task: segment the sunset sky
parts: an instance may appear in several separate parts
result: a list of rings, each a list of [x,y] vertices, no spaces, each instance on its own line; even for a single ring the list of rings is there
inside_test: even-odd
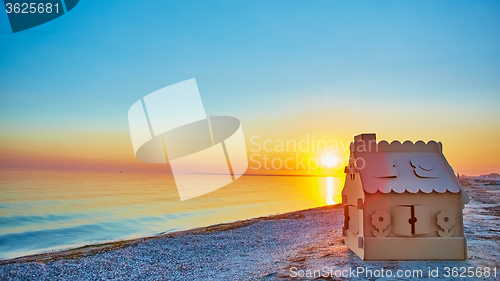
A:
[[[129,133],[127,113],[131,105],[144,96],[163,87],[192,78],[196,79],[207,115],[233,115],[241,121],[250,156],[255,147],[250,140],[253,136],[261,144],[266,140],[333,140],[347,144],[359,133],[376,133],[378,140],[441,141],[449,163],[459,174],[476,175],[500,171],[500,1],[220,1],[216,4],[203,1],[81,1],[74,9],[58,19],[12,35],[6,12],[0,11],[0,167],[19,167],[141,171],[164,171],[166,166],[142,163],[135,159]],[[294,156],[295,152],[260,152],[281,159]],[[342,176],[343,168],[312,172]],[[345,159],[349,152],[341,150],[333,156]],[[309,151],[301,156],[318,158],[318,152]],[[308,174],[299,168],[289,173]],[[253,173],[270,172],[261,170],[248,170]]]

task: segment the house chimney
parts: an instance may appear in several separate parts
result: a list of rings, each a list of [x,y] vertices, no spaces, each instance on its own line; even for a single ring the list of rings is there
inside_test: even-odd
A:
[[[370,133],[372,134],[361,134],[354,137],[354,151],[357,152],[377,152],[376,134],[374,133]]]
[[[354,140],[355,142],[360,141],[369,141],[371,140],[376,142],[376,135],[375,133],[371,133],[369,134],[361,134],[354,137]]]

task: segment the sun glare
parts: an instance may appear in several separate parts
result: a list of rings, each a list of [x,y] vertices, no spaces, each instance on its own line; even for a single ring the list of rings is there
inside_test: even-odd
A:
[[[332,154],[326,154],[328,155],[324,155],[321,159],[322,165],[325,167],[330,168],[338,166],[339,162],[341,159]]]

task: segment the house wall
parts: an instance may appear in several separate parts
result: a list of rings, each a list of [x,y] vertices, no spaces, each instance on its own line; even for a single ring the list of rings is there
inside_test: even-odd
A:
[[[451,210],[455,216],[455,225],[450,229],[454,231],[453,237],[459,237],[463,236],[463,222],[462,211],[461,194],[448,192],[442,193],[433,192],[428,194],[422,192],[414,193],[405,192],[400,194],[393,192],[385,194],[378,192],[373,194],[365,193],[365,202],[363,208],[364,232],[364,236],[369,237],[374,237],[373,231],[376,229],[371,222],[371,217],[373,213],[378,210],[384,210],[391,214],[391,207],[398,205],[425,205],[428,212],[428,217],[419,219],[427,220],[430,230],[429,234],[412,235],[412,237],[439,237],[438,230],[443,230],[437,223],[437,215],[444,210]],[[388,237],[405,237],[394,234],[392,230],[392,226],[393,222],[391,217],[391,224],[386,229],[390,229]]]
[[[357,255],[362,259],[364,259],[364,246],[360,247],[359,243],[359,239],[363,237],[364,228],[362,219],[363,215],[363,210],[359,209],[356,208],[355,210],[358,214],[359,219],[355,222],[351,222],[351,224],[356,223],[358,227],[358,233],[353,233],[352,231],[348,230],[346,232],[344,237],[344,241],[346,245],[347,246]]]
[[[365,192],[364,194],[359,173],[347,173],[344,187],[342,191],[342,203],[348,205],[357,206],[358,202],[358,198],[361,198],[364,203]]]
[[[346,178],[344,187],[342,191],[343,206],[350,206],[351,219],[349,222],[350,230],[348,228],[345,232],[344,241],[347,246],[362,259],[364,259],[364,248],[359,246],[359,238],[363,236],[364,231],[363,218],[363,209],[358,207],[358,201],[364,202],[364,198],[365,194],[363,190],[359,173],[354,169],[349,169],[346,174]],[[353,229],[358,229],[357,234],[351,231]],[[356,212],[357,216],[353,215],[353,212]],[[352,160],[350,166],[353,167]],[[358,227],[353,227],[355,225]]]

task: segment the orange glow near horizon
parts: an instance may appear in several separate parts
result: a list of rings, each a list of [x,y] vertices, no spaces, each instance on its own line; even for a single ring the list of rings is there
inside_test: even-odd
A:
[[[143,163],[135,159],[128,132],[105,132],[62,130],[51,129],[45,131],[41,129],[34,129],[29,133],[3,133],[0,139],[0,166],[9,167],[44,168],[84,170],[105,170],[159,172],[164,172],[170,169],[164,165]],[[310,128],[296,127],[294,134],[261,132],[260,139],[252,141],[253,135],[246,135],[246,141],[249,163],[247,174],[310,175],[344,177],[343,169],[349,157],[349,145],[353,137],[345,129],[333,134],[307,134],[309,130],[316,132],[327,129],[315,125]],[[408,139],[414,142],[422,138],[426,142],[432,139],[443,142],[443,153],[455,172],[469,176],[499,172],[500,164],[497,160],[500,156],[500,150],[495,140],[500,139],[500,132],[477,129],[477,134],[465,135],[444,135],[439,132],[431,131],[421,134],[413,132],[394,134],[377,134],[377,141],[385,140],[389,141],[398,140],[402,142]],[[355,132],[373,132],[368,129],[360,129]],[[282,140],[284,147],[280,147],[280,143],[275,140]],[[329,148],[336,148],[336,151],[330,152]],[[255,142],[261,146],[259,151]],[[264,157],[268,158],[266,167]],[[427,136],[437,136],[433,138]]]

